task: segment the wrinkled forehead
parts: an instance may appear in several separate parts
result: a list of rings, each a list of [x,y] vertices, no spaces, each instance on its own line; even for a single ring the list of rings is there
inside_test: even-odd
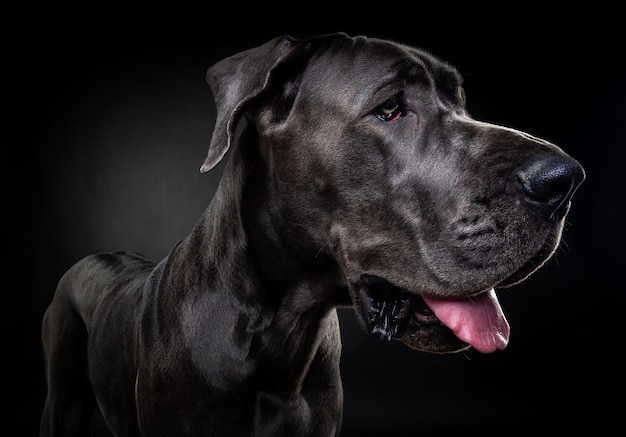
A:
[[[389,85],[396,83],[415,83],[435,89],[447,99],[460,102],[462,79],[456,69],[421,49],[379,39],[362,37],[345,37],[331,40],[317,50],[311,58],[302,84],[314,91],[344,99],[362,99]]]

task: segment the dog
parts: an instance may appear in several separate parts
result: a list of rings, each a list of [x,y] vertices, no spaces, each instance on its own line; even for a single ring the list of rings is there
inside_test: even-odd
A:
[[[365,331],[384,340],[397,340],[418,351],[448,354],[473,348],[485,354],[506,348],[510,330],[494,289],[516,285],[542,266],[556,250],[574,193],[586,177],[581,165],[556,145],[514,129],[475,120],[467,113],[461,77],[455,68],[427,52],[393,41],[336,33],[301,39],[283,36],[220,61],[209,68],[206,77],[216,103],[217,117],[208,153],[200,171],[209,171],[228,155],[223,176],[212,201],[189,235],[156,265],[139,254],[120,252],[94,254],[79,261],[63,275],[41,324],[48,392],[40,424],[42,436],[86,435],[96,402],[114,436],[338,436],[342,421],[342,386],[339,367],[341,347],[337,307],[353,306]]]

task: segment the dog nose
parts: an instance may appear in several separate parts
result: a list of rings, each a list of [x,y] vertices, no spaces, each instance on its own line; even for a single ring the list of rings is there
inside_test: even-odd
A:
[[[556,219],[561,218],[567,212],[571,198],[576,190],[585,178],[585,171],[578,162],[569,156],[552,154],[536,160],[517,172],[517,178],[528,201],[533,204],[541,206],[548,217]]]

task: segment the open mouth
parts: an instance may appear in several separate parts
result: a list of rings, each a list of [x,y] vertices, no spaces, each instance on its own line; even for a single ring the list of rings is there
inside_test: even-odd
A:
[[[358,285],[358,308],[369,332],[385,340],[398,339],[414,349],[438,353],[457,352],[472,347],[483,353],[489,353],[506,347],[509,336],[509,326],[498,301],[493,288],[471,297],[450,299],[428,297],[408,292],[395,286],[383,278],[370,275],[362,275]]]

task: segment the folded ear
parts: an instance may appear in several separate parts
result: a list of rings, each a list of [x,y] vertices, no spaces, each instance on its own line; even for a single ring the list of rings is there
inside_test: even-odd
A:
[[[237,123],[241,113],[246,104],[261,93],[268,85],[272,72],[279,63],[298,45],[299,41],[290,37],[280,37],[269,41],[261,46],[244,51],[218,62],[208,69],[206,77],[214,96],[217,110],[216,122],[207,157],[199,171],[206,172],[215,167],[229,150]]]

